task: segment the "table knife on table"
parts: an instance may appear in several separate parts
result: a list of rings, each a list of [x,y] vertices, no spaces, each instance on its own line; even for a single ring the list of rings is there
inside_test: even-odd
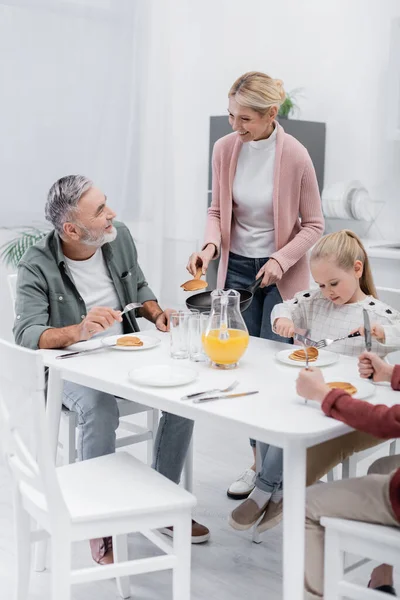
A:
[[[234,398],[239,397],[256,394],[260,392],[258,390],[256,391],[245,392],[230,394],[220,394],[220,395],[197,398],[193,399],[193,403],[201,403],[214,400],[228,398]]]
[[[363,309],[364,328],[365,346],[367,351],[370,352],[372,348],[371,328],[369,316],[367,309]],[[369,375],[369,379],[373,379],[373,374]]]

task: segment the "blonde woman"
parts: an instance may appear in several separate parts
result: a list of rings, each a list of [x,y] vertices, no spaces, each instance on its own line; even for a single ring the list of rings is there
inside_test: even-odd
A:
[[[309,286],[309,270],[306,254],[322,234],[324,226],[319,192],[314,167],[307,151],[301,143],[286,133],[276,120],[279,108],[285,98],[282,81],[259,72],[249,72],[238,78],[229,91],[229,121],[234,132],[215,142],[212,161],[213,179],[212,203],[209,209],[203,251],[191,255],[186,269],[193,275],[200,266],[205,274],[211,260],[220,256],[217,284],[219,288],[245,288],[262,275],[261,287],[257,292],[251,305],[243,315],[251,336],[286,341],[271,330],[270,315],[274,306]],[[245,499],[255,486],[255,465],[242,474],[228,489],[228,496],[238,499]],[[255,453],[255,442],[251,442]]]

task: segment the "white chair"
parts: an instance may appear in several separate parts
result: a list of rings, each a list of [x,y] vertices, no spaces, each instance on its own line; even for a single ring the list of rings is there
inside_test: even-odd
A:
[[[0,439],[4,456],[12,477],[16,527],[17,567],[16,600],[24,600],[28,597],[31,543],[49,536],[51,540],[52,573],[51,598],[59,600],[70,600],[72,584],[116,578],[119,594],[124,598],[130,597],[129,575],[173,569],[173,600],[190,600],[191,511],[196,502],[194,497],[127,453],[121,452],[56,468],[52,459],[45,419],[45,384],[42,357],[37,353],[0,340]],[[72,542],[107,536],[113,536],[115,564],[78,569],[71,569]],[[163,551],[163,555],[128,561],[127,534],[131,532],[140,532]],[[156,529],[174,526],[173,545],[169,544]],[[37,524],[38,529],[31,532],[31,520]]]
[[[345,569],[344,564],[344,556],[346,552],[391,565],[400,565],[400,530],[396,528],[355,521],[323,517],[320,522],[325,528],[325,554],[324,577],[324,600],[341,600],[345,598],[353,600],[386,600],[390,597],[386,593],[375,591],[348,581],[344,580]]]
[[[120,419],[120,429],[129,433],[116,439],[116,448],[147,441],[147,463],[151,465],[153,454],[153,441],[157,430],[159,418],[159,411],[134,402],[119,399],[118,404]],[[63,464],[69,464],[76,461],[76,427],[77,425],[76,414],[63,406],[60,423],[59,448]],[[136,414],[142,413],[146,412],[147,427],[145,428],[130,422],[123,418]],[[14,303],[15,305],[17,274],[10,274],[8,277],[8,282],[15,315]]]

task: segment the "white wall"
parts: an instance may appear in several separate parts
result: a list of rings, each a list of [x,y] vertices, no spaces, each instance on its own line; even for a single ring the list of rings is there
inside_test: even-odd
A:
[[[171,19],[173,70],[173,110],[174,204],[170,211],[175,217],[168,223],[168,234],[171,240],[169,252],[170,259],[178,257],[183,265],[186,260],[188,247],[198,247],[202,239],[206,213],[206,197],[208,164],[209,116],[226,114],[228,88],[240,74],[250,70],[261,70],[284,81],[287,90],[300,87],[304,90],[299,118],[327,122],[325,185],[346,179],[361,179],[375,199],[387,201],[378,222],[379,228],[386,238],[400,238],[394,218],[399,200],[399,146],[387,141],[385,125],[388,86],[387,72],[391,18],[400,16],[399,0],[285,0],[279,2],[268,0],[256,0],[246,3],[233,0],[204,0],[200,3],[182,2],[175,5],[176,12]]]

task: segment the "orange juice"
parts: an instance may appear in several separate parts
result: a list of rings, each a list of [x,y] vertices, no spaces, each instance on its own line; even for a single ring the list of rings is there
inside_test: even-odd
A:
[[[205,334],[202,335],[202,341],[205,352],[214,364],[228,365],[237,363],[244,353],[249,343],[249,335],[247,331],[235,329],[226,329],[229,335],[229,339],[219,339],[220,329],[214,329]]]

